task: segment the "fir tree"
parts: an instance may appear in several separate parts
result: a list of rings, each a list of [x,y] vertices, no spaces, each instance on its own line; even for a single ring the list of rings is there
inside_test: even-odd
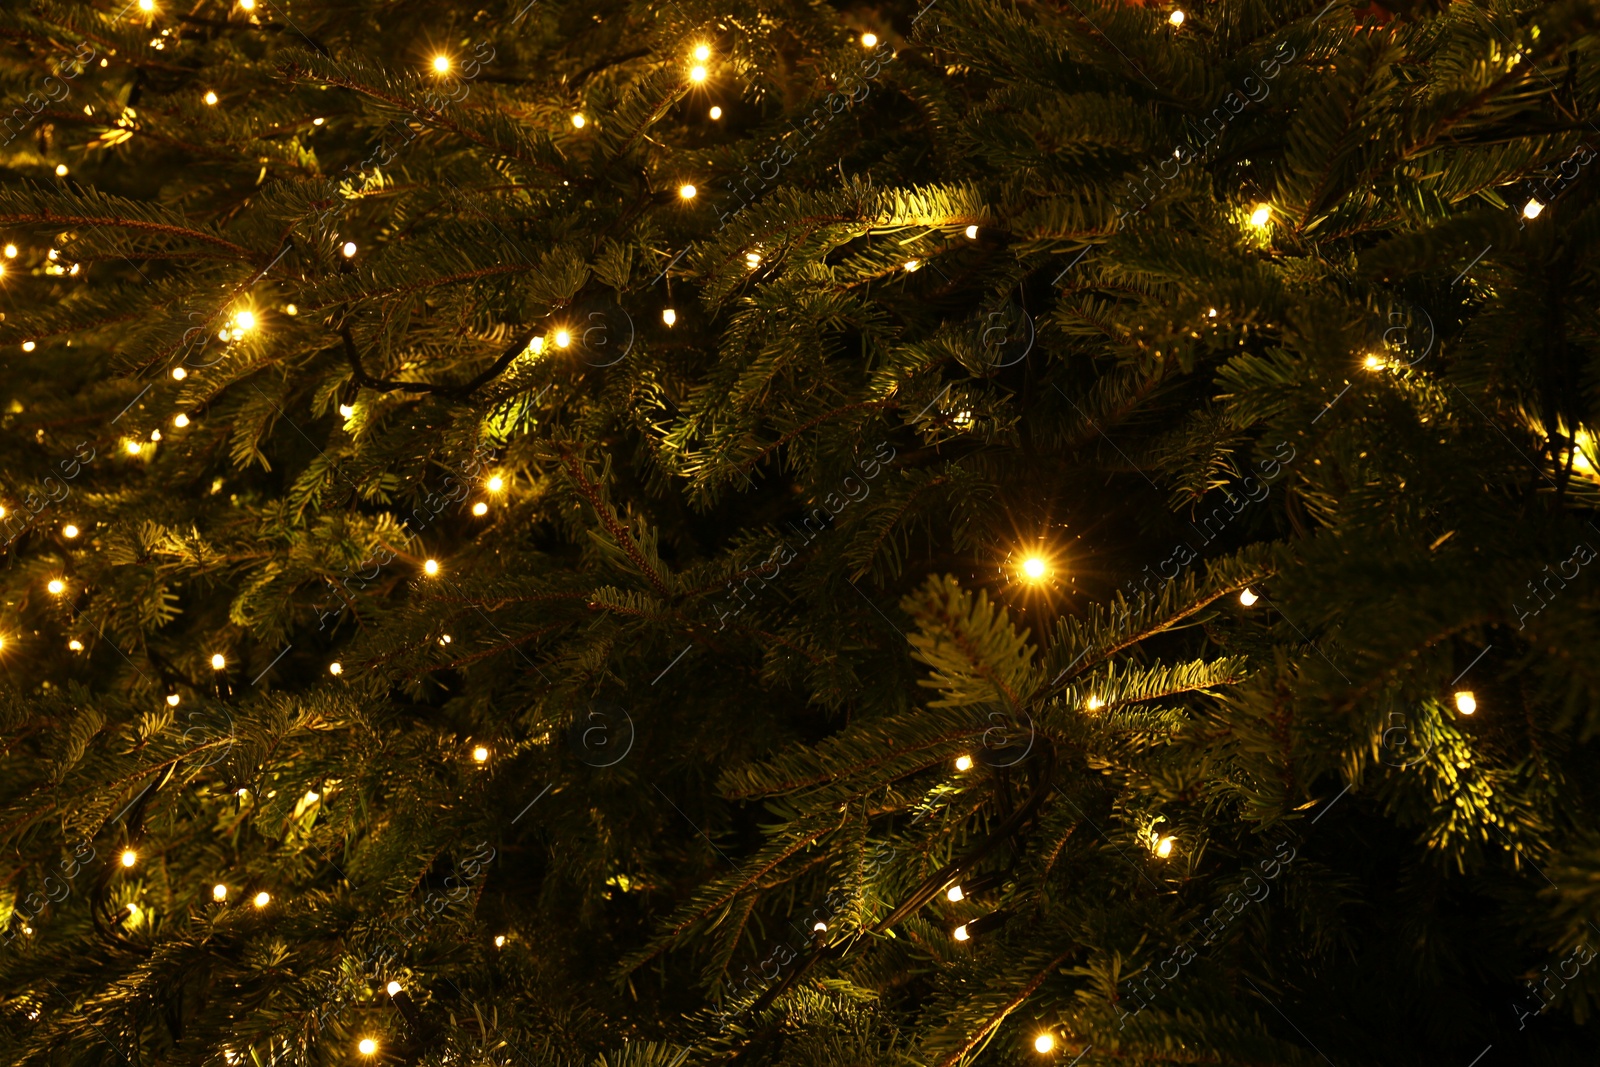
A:
[[[1600,701],[1600,451],[1599,9],[1591,2],[1056,4],[958,0],[881,7],[693,0],[55,2],[18,0],[0,13],[3,107],[0,713],[0,1057],[8,1064],[786,1065],[1592,1063],[1585,1028],[1600,992],[1600,835],[1594,828]]]

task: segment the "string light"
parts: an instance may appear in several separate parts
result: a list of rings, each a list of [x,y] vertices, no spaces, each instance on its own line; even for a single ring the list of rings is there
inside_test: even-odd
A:
[[[130,868],[136,864],[138,858],[136,852],[132,849],[124,849],[120,855],[120,862],[123,867]]]
[[[81,652],[85,647],[79,639],[71,639],[68,644],[69,650],[76,652]]]
[[[362,1038],[358,1044],[358,1049],[361,1054],[367,1056],[375,1055],[378,1046],[376,1040],[369,1038]]]
[[[342,674],[342,663],[336,661],[329,664],[329,671],[331,675],[337,676]]]
[[[686,200],[694,199],[697,194],[697,188],[692,184],[683,184],[678,190],[680,198]]]
[[[913,273],[921,269],[923,263],[919,260],[914,259],[906,262],[903,268],[909,273]]]
[[[703,63],[710,59],[711,52],[710,47],[704,44],[699,44],[694,49],[692,54],[695,60]]]
[[[1524,207],[1522,213],[1524,217],[1531,220],[1536,218],[1543,212],[1545,205],[1535,199],[1528,202]]]
[[[861,45],[865,48],[871,49],[876,47],[879,39],[874,33],[866,32],[861,35],[860,40]]]
[[[155,8],[154,0],[140,0],[138,5],[141,11],[147,12],[153,12]]]
[[[474,516],[481,517],[487,514],[489,508],[487,503],[481,501],[474,504],[471,510]]]
[[[499,475],[493,475],[487,480],[486,485],[487,490],[493,493],[498,493],[502,491],[505,485],[503,477]]]
[[[170,706],[176,707],[181,702],[181,697],[178,693],[167,694],[166,703]]]
[[[286,315],[293,317],[298,315],[298,309],[296,305],[292,303],[285,305],[284,311]]]
[[[1210,318],[1217,318],[1217,309],[1213,307],[1208,310],[1207,317]]]
[[[494,939],[495,948],[503,948],[506,942],[506,937],[503,935],[496,935]]]
[[[30,340],[25,342],[20,346],[24,352],[31,352],[35,350],[35,342]]]
[[[489,750],[485,747],[480,745],[475,747],[472,751],[472,757],[475,762],[482,763],[487,761],[489,757]]]
[[[573,126],[578,129],[582,129],[586,124],[586,117],[581,113],[574,113],[571,117],[571,121]]]
[[[689,77],[691,81],[697,84],[704,83],[707,79],[708,75],[708,71],[706,67],[702,65],[696,65],[690,69]]]
[[[271,902],[271,897],[269,893],[262,891],[257,894],[253,899],[253,905],[259,909],[264,908]]]
[[[341,251],[345,258],[352,258],[356,253],[358,249],[356,243],[352,241],[343,244]]]
[[[666,326],[670,327],[674,326],[677,318],[676,311],[671,308],[663,309],[662,315],[662,319]]]
[[[71,539],[78,537],[80,533],[79,528],[75,525],[69,523],[62,528],[62,533],[66,538]]]
[[[1157,840],[1154,847],[1154,851],[1157,856],[1164,859],[1169,857],[1172,853],[1175,842],[1175,838],[1168,836],[1163,836]]]
[[[48,582],[47,587],[48,591],[54,595],[61,595],[65,590],[65,583],[59,579],[53,579]]]
[[[1096,695],[1092,695],[1087,698],[1085,706],[1089,711],[1096,711],[1102,708],[1105,703],[1103,699]]]
[[[215,901],[220,902],[225,901],[228,891],[226,885],[219,883],[212,887],[212,896]]]
[[[554,336],[554,341],[557,347],[561,348],[565,348],[569,346],[571,342],[571,336],[568,330],[562,329],[558,329]]]
[[[1056,1041],[1054,1036],[1048,1032],[1042,1032],[1035,1037],[1033,1044],[1035,1051],[1041,1054],[1049,1054],[1055,1049]]]
[[[965,895],[963,889],[960,885],[952,885],[946,892],[946,897],[949,902],[956,903],[964,899]]]
[[[219,99],[216,93],[208,90],[204,96],[204,103],[209,106],[213,106],[217,104]]]
[[[397,981],[390,981],[386,987],[386,991],[391,998],[401,992],[402,988],[401,984]]]
[[[14,258],[17,256],[19,251],[16,245],[12,244],[7,244],[4,248],[4,254],[6,258]]]
[[[1048,576],[1050,568],[1046,560],[1038,556],[1029,556],[1022,561],[1020,568],[1021,573],[1028,581],[1037,583],[1043,580]]]
[[[954,929],[952,937],[958,942],[964,942],[970,939],[970,935],[967,926],[964,924]]]
[[[253,312],[247,310],[237,313],[234,318],[234,322],[238,329],[247,331],[253,329],[256,325],[257,320]]]
[[[1386,365],[1382,357],[1374,354],[1369,354],[1364,358],[1363,365],[1368,371],[1376,372],[1383,369]]]
[[[448,634],[443,634],[440,639],[439,644],[443,646],[449,645],[452,641],[452,637]]]
[[[710,119],[714,121],[721,120],[723,113],[723,109],[719,106],[714,106],[710,108],[709,115]]]
[[[58,177],[63,177],[65,176],[70,172],[66,164],[60,164],[55,167],[55,172]]]
[[[1265,228],[1271,220],[1271,210],[1270,205],[1263,203],[1256,206],[1249,217],[1250,224],[1258,228]]]
[[[180,429],[187,427],[190,423],[189,417],[183,413],[179,413],[173,420],[174,426]]]
[[[976,225],[968,225],[965,230],[965,236],[969,239],[977,239],[979,231],[979,227]]]
[[[1239,596],[1240,603],[1245,607],[1253,606],[1259,599],[1258,594],[1247,588],[1242,590]]]
[[[431,577],[436,576],[439,572],[439,565],[436,560],[429,558],[424,563],[424,573]]]
[[[142,450],[142,443],[136,440],[130,439],[124,440],[124,449],[127,454],[136,456],[140,454]]]
[[[761,255],[756,252],[751,252],[746,254],[747,267],[752,270],[756,269],[761,265],[762,259]]]
[[[956,770],[960,772],[965,772],[971,769],[973,765],[973,760],[971,756],[963,754],[957,757],[954,763]]]
[[[174,380],[182,381],[187,377],[188,373],[184,367],[179,366],[172,369],[171,375]]]
[[[307,805],[313,804],[317,802],[321,799],[320,794],[314,790],[310,790],[304,795],[303,802]]]
[[[1185,13],[1181,10],[1174,10],[1170,15],[1168,19],[1169,23],[1174,27],[1181,27],[1185,19]]]
[[[1477,710],[1477,702],[1472,691],[1460,690],[1454,693],[1454,700],[1457,710],[1463,715],[1471,715]]]
[[[341,416],[348,420],[355,414],[355,408],[351,405],[345,404],[341,404],[338,409]]]
[[[440,53],[434,57],[432,61],[432,66],[435,72],[440,74],[444,74],[449,72],[451,68],[451,61],[449,57]]]

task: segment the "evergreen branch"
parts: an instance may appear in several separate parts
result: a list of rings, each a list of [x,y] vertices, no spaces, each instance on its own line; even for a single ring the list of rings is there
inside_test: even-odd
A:
[[[1079,946],[1075,945],[1056,957],[1027,981],[1002,1007],[988,1017],[976,1032],[972,1033],[958,1049],[939,1062],[938,1067],[952,1067],[986,1039],[993,1030],[1026,1001],[1053,972],[1081,950]]]

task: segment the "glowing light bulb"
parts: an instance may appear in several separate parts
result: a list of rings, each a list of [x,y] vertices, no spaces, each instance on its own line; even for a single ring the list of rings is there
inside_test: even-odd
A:
[[[554,341],[557,347],[561,348],[565,348],[569,346],[571,342],[571,334],[565,329],[556,330],[554,337]]]
[[[586,117],[581,113],[574,113],[571,117],[571,121],[573,126],[578,129],[582,129],[586,124]]]
[[[909,273],[915,272],[921,269],[923,263],[919,260],[914,259],[909,261],[904,265],[904,269]]]
[[[486,488],[491,492],[497,493],[502,491],[505,485],[503,477],[499,475],[493,475],[486,481]]]
[[[448,73],[451,68],[451,61],[448,56],[441,54],[435,56],[432,61],[433,70],[437,73],[442,74]]]
[[[351,405],[345,404],[341,404],[338,410],[340,415],[344,418],[348,420],[355,414],[355,408]]]
[[[50,593],[56,595],[62,594],[65,590],[65,583],[59,579],[52,579],[47,583],[47,588]]]
[[[55,172],[58,177],[63,177],[65,176],[70,172],[66,164],[60,164],[55,167]]]
[[[1213,308],[1208,309],[1207,318],[1216,318],[1217,314],[1217,309]]]
[[[314,804],[320,800],[320,794],[313,790],[307,792],[304,796],[304,803],[308,804]]]
[[[1471,715],[1477,710],[1477,703],[1474,695],[1471,691],[1461,690],[1454,693],[1454,701],[1458,712],[1464,715]]]
[[[342,255],[347,258],[353,257],[358,250],[355,242],[345,242],[341,249]]]
[[[62,528],[63,536],[69,539],[76,538],[80,533],[79,528],[75,525],[69,523]]]
[[[1524,217],[1531,220],[1536,218],[1542,213],[1545,205],[1537,200],[1530,200],[1524,207],[1522,213]]]
[[[141,11],[148,12],[154,11],[155,7],[154,0],[139,0],[138,5]]]
[[[167,705],[175,707],[181,702],[181,695],[173,692],[165,697]]]
[[[212,655],[210,662],[213,669],[218,670],[224,669],[226,665],[225,657],[220,653]]]
[[[449,645],[452,641],[452,637],[448,633],[441,636],[439,643],[443,646]]]
[[[142,450],[142,443],[136,440],[129,439],[124,442],[125,452],[130,455],[139,455]]]
[[[269,893],[264,891],[258,893],[253,899],[253,903],[256,908],[264,908],[270,903],[271,898]]]
[[[1086,709],[1090,711],[1095,711],[1101,709],[1105,703],[1103,699],[1096,695],[1092,695],[1087,698],[1085,705]]]
[[[239,4],[240,8],[246,11],[252,11],[255,7],[255,0],[239,0]]]
[[[956,770],[962,772],[970,770],[973,765],[973,758],[969,755],[962,755],[957,757],[954,763]]]
[[[286,315],[293,317],[298,315],[298,309],[296,305],[292,303],[285,305],[284,311]]]
[[[1267,226],[1271,218],[1271,210],[1270,205],[1264,203],[1256,206],[1249,217],[1250,224],[1260,229]]]
[[[215,901],[221,902],[226,899],[228,891],[226,885],[219,883],[212,887],[212,896]]]
[[[978,225],[968,225],[965,230],[965,236],[969,239],[975,239],[978,237],[979,229]]]
[[[758,252],[751,252],[746,254],[747,267],[752,270],[756,269],[761,265],[762,257]]]
[[[494,943],[497,948],[503,948],[506,941],[505,935],[497,935],[494,939]]]
[[[1363,365],[1368,371],[1377,371],[1383,369],[1385,362],[1380,356],[1373,354],[1369,354],[1364,358]]]
[[[1045,560],[1037,556],[1029,556],[1021,563],[1021,573],[1030,581],[1037,582],[1043,580],[1048,573],[1049,567]]]
[[[691,81],[697,84],[704,83],[707,79],[708,75],[708,71],[706,67],[702,65],[697,65],[691,68],[689,75]]]
[[[1180,28],[1185,19],[1185,13],[1181,10],[1174,10],[1170,15],[1168,20],[1171,25]]]
[[[205,104],[212,106],[216,105],[219,99],[217,95],[214,91],[207,91],[203,97]]]
[[[185,413],[180,413],[173,419],[173,425],[180,429],[187,427],[191,423],[189,418]]]
[[[242,330],[250,330],[255,327],[257,321],[255,315],[250,311],[241,311],[235,317],[235,323],[238,328]]]
[[[84,648],[82,642],[76,639],[71,639],[68,644],[69,650],[76,652],[81,652]]]
[[[1249,607],[1255,604],[1259,599],[1259,595],[1247,588],[1240,592],[1239,599],[1240,603],[1245,607]]]
[[[187,370],[181,366],[172,368],[171,377],[175,380],[182,381],[188,376]]]
[[[699,44],[693,50],[693,57],[695,60],[703,63],[710,59],[711,52],[710,47],[704,44]]]
[[[429,576],[436,576],[439,572],[439,565],[435,559],[429,559],[424,562],[424,572]]]
[[[1041,1054],[1049,1054],[1054,1050],[1056,1043],[1054,1036],[1051,1033],[1045,1032],[1037,1035],[1034,1040],[1033,1044],[1035,1051]]]
[[[475,762],[483,763],[487,761],[489,757],[489,750],[483,746],[476,746],[472,751],[472,757]]]
[[[959,902],[965,898],[964,891],[960,885],[950,886],[946,893],[947,900],[953,903]]]
[[[471,510],[473,515],[479,517],[486,515],[489,509],[487,503],[481,501],[474,504]]]
[[[663,322],[669,327],[674,326],[677,318],[675,310],[671,308],[663,309],[662,316]]]
[[[693,199],[697,194],[697,188],[692,184],[685,184],[679,187],[680,198],[687,200]]]
[[[709,111],[709,116],[711,120],[716,121],[721,119],[723,114],[723,109],[719,106],[713,106]]]
[[[867,32],[861,35],[860,40],[861,45],[865,48],[876,48],[879,38],[873,33]]]
[[[330,663],[329,668],[330,674],[336,676],[342,674],[342,663],[337,661]]]
[[[131,849],[125,849],[120,855],[120,862],[123,867],[130,868],[136,864],[137,860],[137,853]]]
[[[1164,836],[1159,838],[1155,845],[1154,851],[1157,856],[1164,859],[1169,857],[1173,850],[1175,839],[1170,836]]]
[[[6,258],[14,258],[18,255],[19,249],[13,244],[7,244],[4,248],[4,254]]]
[[[402,988],[401,984],[397,981],[390,981],[386,987],[386,991],[391,997],[401,992]]]
[[[376,1040],[369,1038],[362,1038],[358,1044],[358,1049],[361,1054],[367,1056],[375,1055],[378,1046]]]
[[[964,942],[970,939],[970,935],[968,931],[967,926],[964,924],[955,929],[953,933],[953,939],[959,942]]]
[[[150,438],[152,442],[159,442],[162,438],[161,432],[158,428],[154,430],[152,430]]]
[[[25,342],[20,346],[24,352],[30,352],[35,351],[36,343],[30,340]]]

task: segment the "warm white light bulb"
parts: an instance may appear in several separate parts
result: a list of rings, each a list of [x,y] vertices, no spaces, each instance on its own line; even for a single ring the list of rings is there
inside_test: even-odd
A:
[[[472,757],[474,761],[479,763],[486,762],[489,757],[489,750],[483,746],[476,746],[472,751]]]
[[[969,755],[962,755],[957,757],[954,763],[956,770],[962,772],[970,770],[973,765],[973,758]]]
[[[34,341],[29,340],[24,342],[21,347],[24,352],[31,352],[35,350],[36,345]]]
[[[1381,357],[1375,354],[1368,354],[1363,361],[1363,366],[1369,371],[1377,371],[1383,369],[1385,362]]]
[[[1173,850],[1175,839],[1170,836],[1160,837],[1157,842],[1154,850],[1157,856],[1164,859],[1169,857]]]
[[[47,583],[47,588],[50,593],[56,595],[62,594],[65,590],[65,583],[59,579],[52,579]]]
[[[253,329],[256,325],[257,320],[253,312],[249,311],[240,311],[235,317],[235,323],[239,329],[246,330]]]
[[[746,254],[747,267],[752,270],[759,267],[762,261],[762,256],[756,252],[751,252]]]
[[[18,248],[13,244],[7,244],[4,248],[4,254],[6,258],[15,258],[19,252]]]
[[[708,71],[706,67],[702,65],[696,65],[691,70],[689,76],[691,81],[697,84],[705,82],[708,76]]]
[[[554,337],[554,341],[557,347],[561,348],[565,348],[569,346],[571,342],[571,334],[565,329],[556,330]]]
[[[341,416],[347,420],[354,415],[356,409],[351,405],[345,404],[341,404],[338,409]]]
[[[174,380],[184,380],[188,375],[187,370],[181,366],[172,368],[171,375]]]
[[[432,61],[432,66],[435,72],[442,74],[448,73],[451,68],[451,61],[448,56],[441,54],[435,56]]]
[[[386,987],[386,992],[392,997],[399,993],[402,988],[401,984],[397,981],[390,981]]]
[[[1049,567],[1043,558],[1035,556],[1030,556],[1023,561],[1021,568],[1023,574],[1029,581],[1040,581],[1047,575]]]
[[[284,311],[286,315],[293,317],[298,314],[298,309],[296,305],[292,303],[285,305]]]
[[[1174,10],[1170,15],[1168,20],[1171,25],[1175,27],[1180,27],[1185,19],[1185,13],[1181,10]]]
[[[497,493],[503,490],[505,482],[502,476],[498,475],[493,475],[487,480],[486,485],[488,491]]]
[[[471,510],[474,516],[481,517],[487,514],[489,508],[487,503],[481,501],[474,504]]]
[[[571,117],[572,124],[575,128],[582,129],[586,124],[586,117],[581,113],[574,113]]]
[[[697,188],[692,184],[685,184],[679,187],[680,198],[687,200],[693,199],[697,194]]]
[[[1542,213],[1545,205],[1537,200],[1530,200],[1525,206],[1522,212],[1523,216],[1528,219],[1535,219]]]
[[[362,1038],[358,1044],[358,1049],[362,1055],[370,1056],[375,1054],[377,1050],[377,1042],[371,1038]]]
[[[189,418],[185,413],[180,413],[174,418],[173,423],[175,427],[181,429],[186,427],[191,423]]]
[[[723,109],[719,106],[713,106],[708,113],[711,120],[716,121],[721,119],[723,114]]]
[[[63,527],[62,532],[65,537],[69,539],[76,538],[80,533],[79,528],[75,525],[69,523]]]
[[[353,257],[358,250],[355,242],[347,242],[343,244],[341,251],[344,257],[349,258]]]
[[[1270,205],[1264,203],[1256,206],[1250,215],[1249,220],[1252,225],[1259,228],[1264,227],[1268,224],[1271,218],[1271,210]]]
[[[131,849],[125,849],[120,856],[121,865],[126,868],[131,868],[137,863],[137,853]]]
[[[1247,588],[1240,592],[1239,599],[1241,605],[1248,607],[1253,606],[1259,599],[1259,595]]]
[[[129,439],[124,442],[125,452],[130,455],[139,455],[142,450],[142,443],[136,440]]]
[[[218,653],[212,656],[210,661],[213,669],[220,670],[224,669],[226,665],[225,657],[222,654]]]
[[[166,703],[170,706],[176,707],[181,702],[181,697],[178,693],[167,694]]]
[[[873,33],[868,32],[861,34],[860,41],[861,45],[866,48],[873,48],[877,46],[879,38]]]
[[[913,259],[905,263],[905,269],[908,273],[915,272],[921,269],[923,263],[919,260]]]
[[[674,326],[677,318],[675,310],[671,308],[663,309],[662,316],[663,322],[669,327]]]
[[[1087,698],[1085,705],[1086,709],[1090,711],[1095,711],[1101,709],[1104,705],[1104,700],[1097,695],[1092,695]]]
[[[969,239],[977,239],[979,232],[979,227],[976,225],[968,225],[965,230],[965,236]]]
[[[218,883],[212,887],[212,896],[215,901],[221,902],[226,899],[228,891],[226,885]]]
[[[436,576],[439,572],[439,565],[435,559],[429,559],[424,562],[424,572],[429,576]]]
[[[955,941],[964,942],[971,938],[966,925],[961,925],[954,930],[953,935]]]
[[[329,664],[329,673],[335,676],[342,674],[342,663],[336,661]]]
[[[205,104],[213,106],[217,104],[219,99],[217,95],[214,91],[207,91],[203,97]]]
[[[503,935],[497,935],[494,939],[494,943],[497,948],[502,948],[506,942],[506,937]]]
[[[1464,715],[1471,715],[1477,710],[1477,703],[1474,695],[1471,691],[1461,690],[1454,693],[1454,700],[1457,710]]]
[[[147,12],[151,12],[154,10],[155,6],[154,0],[139,0],[138,5],[141,11]]]
[[[711,53],[710,47],[704,44],[700,44],[695,47],[693,51],[693,57],[696,61],[703,62],[709,60]]]
[[[1050,1053],[1054,1050],[1056,1042],[1052,1034],[1045,1032],[1036,1036],[1033,1043],[1036,1052],[1042,1054],[1046,1054]]]
[[[256,908],[264,908],[270,903],[271,898],[269,893],[264,891],[258,893],[253,899],[253,903]]]
[[[76,652],[81,652],[84,648],[82,642],[77,639],[71,639],[68,644],[69,650]]]
[[[947,900],[953,903],[959,902],[965,898],[964,892],[960,884],[949,887],[946,893]]]

